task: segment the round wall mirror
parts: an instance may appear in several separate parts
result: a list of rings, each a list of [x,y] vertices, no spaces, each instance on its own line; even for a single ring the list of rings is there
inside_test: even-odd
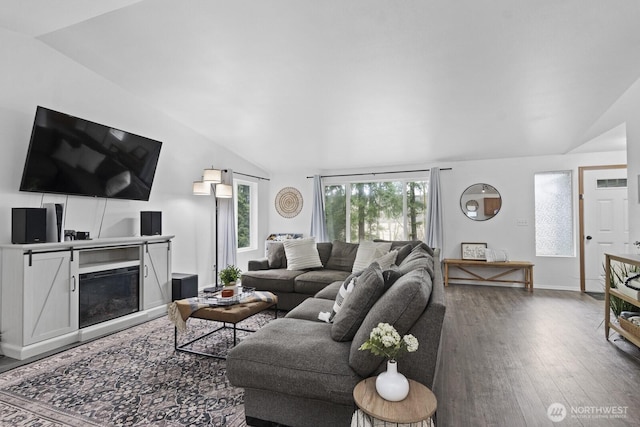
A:
[[[463,212],[467,217],[473,220],[480,221],[487,220],[494,217],[501,210],[501,197],[499,192],[493,186],[483,183],[479,183],[470,186],[463,192],[460,201],[460,205]]]

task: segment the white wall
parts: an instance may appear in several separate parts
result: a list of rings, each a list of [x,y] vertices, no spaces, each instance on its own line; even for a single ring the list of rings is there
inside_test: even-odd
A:
[[[629,232],[630,244],[640,239],[640,208],[638,182],[640,172],[640,78],[623,93],[622,95],[591,127],[585,135],[587,139],[596,137],[623,124],[626,129],[627,160],[629,201]]]
[[[453,169],[441,171],[445,226],[443,256],[449,258],[460,258],[460,242],[486,242],[490,248],[506,249],[513,260],[531,261],[535,263],[534,272],[535,287],[574,290],[579,290],[578,225],[578,166],[625,164],[626,152],[612,152],[487,160],[458,162],[436,165],[442,168],[449,167]],[[567,258],[535,257],[534,204],[534,173],[555,170],[573,170],[574,213],[576,256]],[[306,201],[312,198],[312,181],[301,173],[276,175],[272,178],[271,203],[278,190],[285,186],[294,186],[302,192],[305,202],[302,213],[296,218],[285,220],[272,212],[269,231],[290,232],[303,230],[307,235],[310,226],[311,206]],[[486,183],[492,185],[500,192],[502,199],[502,209],[493,219],[486,221],[473,221],[464,216],[459,205],[460,196],[467,187],[476,183]],[[376,171],[410,170],[427,168],[432,165],[411,165],[405,167],[380,169]],[[342,173],[359,173],[363,170],[351,171],[321,171],[323,175]],[[517,225],[526,220],[527,226]],[[376,179],[383,177],[377,174]]]
[[[305,236],[309,236],[311,224],[313,184],[313,180],[305,177],[310,176],[314,173],[306,175],[303,171],[290,173],[274,174],[271,179],[269,199],[269,216],[270,220],[264,238],[273,233],[301,233]],[[285,187],[293,187],[299,190],[303,197],[303,205],[302,210],[296,217],[290,218],[284,218],[276,210],[275,200],[277,193]]]
[[[640,240],[640,191],[639,187],[640,175],[640,116],[631,117],[626,123],[627,135],[627,154],[628,164],[627,162],[629,201],[629,233],[630,243]],[[635,110],[636,114],[640,109],[640,99],[638,99],[638,105]]]
[[[441,173],[442,183],[445,225],[445,242],[443,253],[446,258],[460,258],[460,242],[486,242],[490,248],[503,249],[507,250],[511,260],[530,261],[534,263],[534,286],[540,288],[579,290],[578,215],[578,167],[592,165],[625,164],[627,155],[623,152],[517,158],[463,162],[451,164],[452,171]],[[534,177],[535,172],[552,171],[557,170],[569,170],[573,171],[574,231],[576,250],[574,257],[536,257],[535,252]],[[478,222],[470,220],[463,215],[459,206],[459,197],[468,186],[477,182],[493,185],[500,192],[502,199],[502,209],[492,220]],[[528,225],[517,225],[524,222]]]
[[[55,51],[35,39],[0,29],[0,53],[4,59],[0,75],[0,142],[2,149],[0,160],[0,226],[0,242],[10,242],[10,207],[39,207],[41,202],[67,201],[67,228],[90,231],[94,237],[99,233],[105,201],[87,198],[20,193],[18,189],[36,106],[41,105],[163,141],[163,147],[150,200],[146,202],[109,200],[106,207],[101,237],[137,235],[139,210],[161,210],[163,214],[163,230],[165,234],[175,234],[173,264],[173,271],[199,274],[201,287],[211,283],[215,257],[213,237],[213,199],[191,196],[191,182],[200,178],[202,168],[213,166],[261,176],[269,176],[265,172],[161,113],[134,96]],[[534,253],[533,230],[533,172],[547,170],[572,169],[577,183],[577,166],[626,162],[625,152],[449,163],[437,165],[454,169],[442,172],[446,223],[444,253],[448,257],[458,257],[460,241],[485,241],[492,247],[508,249],[513,259],[532,260],[535,264],[535,286],[578,290],[578,258],[535,258]],[[271,181],[260,181],[260,220],[257,250],[238,254],[238,265],[245,270],[247,261],[264,255],[263,239],[271,232],[301,232],[308,236],[311,216],[312,180],[305,177],[318,173],[342,173],[350,171],[306,171],[274,174]],[[495,219],[482,223],[473,222],[463,216],[458,205],[459,196],[466,187],[477,182],[485,182],[495,186],[503,195],[503,209]],[[640,206],[637,202],[637,177],[640,173],[640,120],[629,112],[627,119],[631,241],[640,240]],[[276,193],[285,186],[293,186],[302,192],[304,199],[303,211],[295,218],[287,219],[277,215],[274,203]],[[529,226],[524,227],[515,225],[518,219],[528,219]],[[416,165],[399,169],[425,168],[431,165]],[[630,106],[638,106],[635,98]]]
[[[265,177],[266,172],[240,158],[228,150],[185,127],[119,87],[81,66],[35,39],[0,29],[0,55],[4,58],[0,73],[0,142],[2,149],[0,160],[0,242],[10,243],[11,207],[39,207],[42,202],[67,202],[66,228],[91,232],[94,237],[98,237],[103,211],[104,215],[100,237],[130,236],[139,234],[139,210],[160,210],[163,214],[163,234],[175,234],[173,249],[173,272],[198,273],[201,288],[211,283],[215,257],[213,237],[213,198],[191,196],[192,181],[200,179],[203,168],[213,166]],[[163,145],[149,202],[127,201],[110,199],[104,210],[105,200],[82,197],[69,197],[18,192],[35,112],[37,104],[162,141]],[[243,254],[243,259],[254,258],[262,254],[258,251]],[[259,185],[268,189],[268,180]],[[262,217],[261,222],[265,229],[267,219]]]

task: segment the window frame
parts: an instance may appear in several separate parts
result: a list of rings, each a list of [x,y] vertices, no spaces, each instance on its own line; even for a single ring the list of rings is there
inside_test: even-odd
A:
[[[249,211],[250,218],[249,223],[249,246],[245,247],[237,247],[237,253],[253,251],[258,249],[258,205],[258,183],[256,182],[234,178],[233,182],[234,188],[234,214],[236,233],[236,242],[239,246],[238,234],[239,230],[238,223],[239,223],[238,196],[238,186],[248,186],[250,190]]]
[[[391,182],[402,182],[403,210],[402,217],[404,235],[402,240],[407,240],[408,230],[409,225],[408,210],[407,187],[409,182],[425,182],[425,192],[427,201],[425,207],[425,216],[427,216],[426,211],[428,208],[429,176],[419,173],[399,176],[392,174],[381,174],[371,175],[372,179],[364,178],[360,176],[356,179],[345,179],[345,177],[334,178],[324,178],[322,184],[322,193],[324,205],[326,208],[325,188],[331,186],[345,185],[345,207],[346,211],[345,220],[346,234],[345,238],[346,242],[351,242],[350,223],[351,225],[351,193],[353,184],[364,183]],[[426,232],[426,223],[425,225],[425,234]]]
[[[559,258],[572,258],[576,257],[577,248],[576,247],[576,217],[575,219],[576,208],[574,198],[575,191],[574,184],[574,175],[573,170],[569,169],[564,170],[556,170],[535,172],[533,177],[534,197],[534,249],[536,257]],[[561,174],[568,175],[570,193],[568,202],[571,211],[568,217],[570,218],[571,224],[571,236],[566,243],[570,242],[571,249],[569,253],[560,253],[554,254],[542,253],[537,246],[539,241],[537,232],[539,227],[537,214],[538,208],[536,193],[537,193],[536,178],[543,175],[551,175],[553,174],[559,175]]]

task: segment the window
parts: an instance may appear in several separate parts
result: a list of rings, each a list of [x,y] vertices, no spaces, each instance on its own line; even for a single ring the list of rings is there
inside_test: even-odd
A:
[[[535,194],[535,240],[537,256],[574,256],[575,254],[572,194],[572,171],[558,171],[552,172],[536,173],[534,178]]]
[[[427,199],[427,181],[398,180],[394,181],[361,182],[325,185],[325,208],[328,232],[330,239],[354,242],[362,240],[382,239],[389,240],[424,240],[425,234]]]
[[[598,179],[597,182],[597,187],[598,189],[607,188],[627,188],[627,179],[625,178],[620,178],[618,179]]]
[[[256,210],[257,204],[257,187],[255,183],[238,180],[234,180],[236,197],[235,202],[237,241],[237,246],[238,250],[247,249],[257,249],[257,237],[255,236],[257,228],[257,214]]]

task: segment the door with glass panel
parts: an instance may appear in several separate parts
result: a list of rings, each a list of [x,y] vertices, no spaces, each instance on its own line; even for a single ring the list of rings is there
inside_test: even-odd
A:
[[[627,172],[627,168],[583,170],[583,206],[584,236],[583,247],[585,292],[604,292],[604,272],[603,265],[605,253],[626,253],[630,252],[629,243],[629,233]]]

